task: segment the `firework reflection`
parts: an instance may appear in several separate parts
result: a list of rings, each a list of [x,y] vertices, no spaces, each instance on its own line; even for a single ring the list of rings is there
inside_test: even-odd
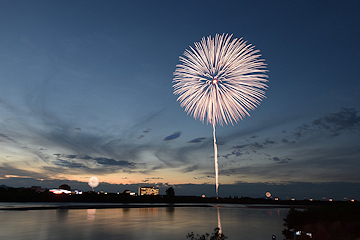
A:
[[[95,219],[96,209],[87,209],[87,219],[90,221],[94,221]]]

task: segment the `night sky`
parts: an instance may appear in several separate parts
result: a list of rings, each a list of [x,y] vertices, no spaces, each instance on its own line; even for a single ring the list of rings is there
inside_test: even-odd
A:
[[[214,156],[212,138],[212,127],[186,114],[173,93],[173,75],[181,55],[204,36],[226,33],[245,40],[259,49],[268,66],[269,84],[266,97],[258,108],[251,112],[251,116],[233,125],[217,126],[216,132],[218,140],[220,196],[236,196],[263,197],[267,191],[280,198],[349,199],[354,198],[360,200],[360,80],[360,1],[101,1],[20,1],[0,0],[0,185],[19,187],[39,186],[53,188],[65,183],[85,191],[91,190],[87,183],[91,176],[97,176],[101,183],[96,189],[110,192],[137,191],[138,186],[158,186],[162,195],[169,186],[174,187],[176,195],[198,195],[215,196]]]

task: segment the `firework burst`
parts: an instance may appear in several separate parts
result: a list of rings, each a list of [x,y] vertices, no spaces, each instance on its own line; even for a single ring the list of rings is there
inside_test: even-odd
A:
[[[253,45],[247,44],[244,40],[235,38],[231,40],[232,35],[224,34],[220,35],[216,34],[215,38],[208,36],[207,38],[203,37],[201,42],[195,42],[195,48],[191,47],[185,51],[183,55],[179,57],[181,64],[177,65],[174,73],[173,86],[175,95],[180,95],[177,99],[188,114],[196,118],[211,124],[213,128],[215,163],[216,187],[216,193],[218,197],[218,170],[217,147],[215,133],[215,124],[233,124],[243,119],[246,115],[250,117],[249,110],[254,110],[265,96],[266,84],[268,76],[265,62],[261,57],[259,50],[256,50]]]

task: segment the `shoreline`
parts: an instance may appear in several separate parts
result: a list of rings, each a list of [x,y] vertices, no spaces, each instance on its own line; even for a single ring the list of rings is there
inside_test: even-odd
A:
[[[313,207],[306,205],[270,205],[272,204],[266,205],[256,206],[244,204],[229,204],[224,203],[220,204],[201,204],[197,203],[183,204],[175,204],[177,203],[172,204],[168,203],[168,204],[156,204],[151,203],[137,204],[126,204],[122,203],[118,204],[104,204],[99,203],[87,204],[70,204],[69,205],[40,206],[27,206],[15,207],[17,206],[11,207],[0,207],[0,211],[20,211],[43,210],[68,210],[91,209],[117,209],[124,208],[122,209],[133,208],[168,208],[191,207],[198,207],[203,208],[207,207],[211,208],[214,207],[225,208],[229,207],[234,208],[246,208],[257,209],[280,208],[286,208],[307,209]],[[243,205],[241,206],[233,206],[235,205]],[[47,203],[43,202],[44,205]]]

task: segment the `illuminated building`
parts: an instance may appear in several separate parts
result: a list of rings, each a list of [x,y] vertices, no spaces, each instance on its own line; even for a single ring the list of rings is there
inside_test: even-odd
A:
[[[145,195],[159,195],[159,189],[154,187],[139,187],[138,195],[140,196]]]

